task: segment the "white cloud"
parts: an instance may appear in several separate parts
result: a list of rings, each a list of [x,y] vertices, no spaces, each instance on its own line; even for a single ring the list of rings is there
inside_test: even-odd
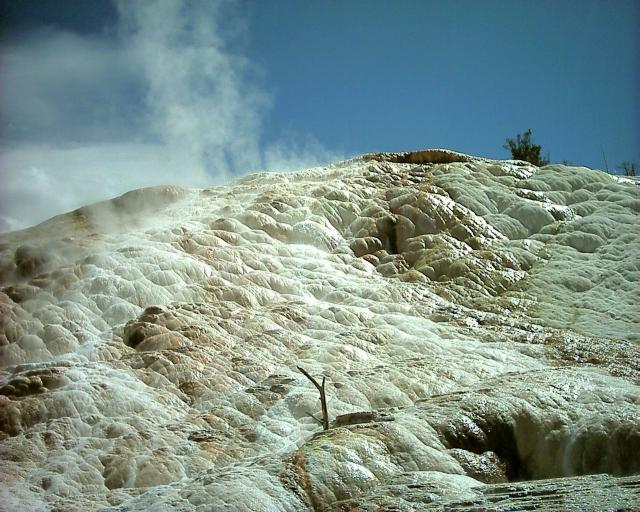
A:
[[[4,135],[11,140],[61,142],[122,137],[124,130],[130,135],[140,129],[140,122],[136,122],[135,95],[143,83],[143,77],[138,73],[130,50],[115,40],[83,37],[64,31],[50,29],[33,32],[17,43],[9,43],[1,49],[3,71],[0,95],[2,106]]]
[[[225,1],[138,0],[134,2],[117,1],[120,20],[116,38],[99,35],[90,38],[52,29],[35,32],[2,50],[3,71],[1,101],[3,114],[2,189],[0,200],[0,231],[19,229],[89,203],[118,195],[134,188],[166,183],[201,186],[219,183],[249,171],[267,167],[283,170],[321,164],[337,159],[310,135],[298,135],[265,148],[261,147],[262,120],[270,105],[270,96],[255,85],[256,70],[247,59],[230,51],[229,18],[237,15]]]

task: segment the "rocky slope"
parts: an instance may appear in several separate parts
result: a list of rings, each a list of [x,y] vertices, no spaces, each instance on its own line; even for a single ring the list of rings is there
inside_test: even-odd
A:
[[[166,187],[138,190],[0,238],[0,470],[2,507],[7,510],[292,510],[528,510],[535,506],[551,510],[635,509],[640,504],[640,360],[637,303],[640,199],[637,186],[597,171],[559,166],[535,167],[518,161],[494,161],[442,150],[368,155],[332,166],[287,174],[257,174],[223,187],[201,190]],[[325,380],[331,426],[323,432],[318,392],[296,367]]]

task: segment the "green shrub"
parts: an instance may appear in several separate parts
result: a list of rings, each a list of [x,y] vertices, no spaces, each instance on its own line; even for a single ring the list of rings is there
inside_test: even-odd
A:
[[[503,147],[511,152],[513,159],[522,160],[529,162],[540,167],[548,164],[549,162],[548,158],[545,159],[540,156],[541,150],[541,146],[531,142],[532,129],[528,129],[525,133],[517,135],[515,140],[511,138],[506,138],[506,143]]]

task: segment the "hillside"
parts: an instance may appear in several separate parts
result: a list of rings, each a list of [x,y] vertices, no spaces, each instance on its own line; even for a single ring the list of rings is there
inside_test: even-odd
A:
[[[139,190],[62,215],[27,230],[0,236],[0,479],[5,510],[237,510],[241,511],[486,509],[521,510],[536,506],[552,510],[634,509],[640,502],[640,337],[637,290],[640,277],[640,198],[637,184],[594,170],[556,165],[538,168],[521,161],[495,161],[443,150],[366,155],[327,167],[287,174],[259,173],[222,187],[194,189],[166,186]],[[331,428],[323,432],[318,392],[296,367],[325,380]]]

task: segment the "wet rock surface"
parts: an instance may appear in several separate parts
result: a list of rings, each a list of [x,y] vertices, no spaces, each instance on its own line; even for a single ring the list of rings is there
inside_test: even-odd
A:
[[[288,174],[254,174],[228,186],[198,191],[167,187],[135,191],[113,201],[86,207],[26,231],[3,235],[0,244],[0,476],[6,510],[511,510],[593,510],[638,508],[640,460],[640,357],[635,295],[639,274],[632,246],[640,240],[637,187],[590,169],[550,166],[540,169],[523,162],[487,160],[444,150],[369,155],[329,167]],[[318,392],[296,367],[325,380],[331,428],[323,432]]]

